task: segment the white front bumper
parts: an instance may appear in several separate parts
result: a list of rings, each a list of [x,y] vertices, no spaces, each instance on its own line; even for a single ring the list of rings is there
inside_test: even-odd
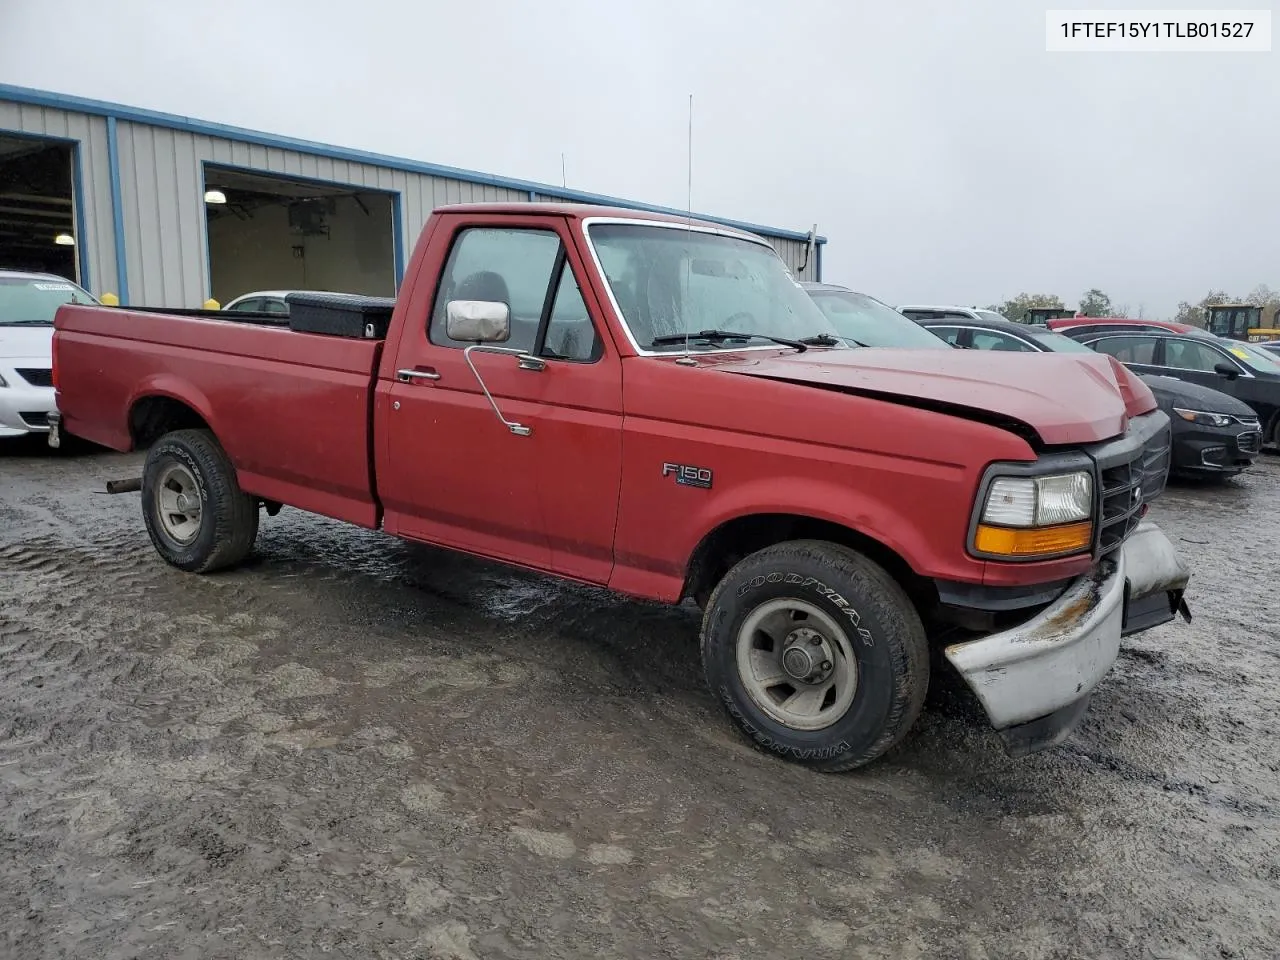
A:
[[[47,430],[47,416],[56,411],[55,390],[51,387],[39,387],[30,385],[17,375],[15,367],[25,365],[2,362],[0,366],[0,373],[7,385],[0,387],[0,437],[11,437],[24,435],[30,432],[43,432]],[[47,360],[42,364],[34,361],[24,366],[35,368],[49,364]]]
[[[1181,592],[1190,576],[1172,544],[1155,525],[1145,521],[1136,528],[1112,562],[1105,562],[1075,581],[1060,598],[1022,626],[950,646],[945,653],[980,700],[994,729],[1001,730],[1048,716],[1087,697],[1116,660],[1125,623],[1127,597],[1130,604],[1159,592]]]

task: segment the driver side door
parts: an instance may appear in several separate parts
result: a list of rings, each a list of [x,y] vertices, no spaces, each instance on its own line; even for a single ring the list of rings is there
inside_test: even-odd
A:
[[[383,410],[384,424],[378,480],[390,532],[595,583],[607,583],[612,570],[614,530],[621,474],[622,380],[620,359],[600,329],[600,310],[564,217],[456,216],[439,227],[448,250],[432,295],[416,289],[432,280],[416,282]],[[473,349],[447,336],[447,303],[452,300],[503,302],[510,312],[510,337],[494,346],[520,351],[522,357]]]

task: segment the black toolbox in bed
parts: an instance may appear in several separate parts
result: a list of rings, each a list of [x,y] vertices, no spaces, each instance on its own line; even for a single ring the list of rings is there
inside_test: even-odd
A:
[[[289,326],[294,331],[358,338],[382,339],[386,337],[395,302],[394,298],[378,297],[332,292],[293,292],[284,297],[289,306]]]

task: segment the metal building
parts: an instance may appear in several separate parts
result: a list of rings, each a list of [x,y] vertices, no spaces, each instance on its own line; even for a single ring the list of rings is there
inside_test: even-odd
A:
[[[0,266],[45,269],[71,277],[95,293],[114,292],[125,305],[197,307],[211,295],[224,303],[247,290],[313,288],[391,295],[397,289],[419,230],[434,206],[456,202],[553,200],[598,203],[669,213],[682,211],[486,174],[273,135],[168,114],[0,84]],[[758,233],[771,242],[798,279],[820,280],[823,236],[698,215],[703,218]]]

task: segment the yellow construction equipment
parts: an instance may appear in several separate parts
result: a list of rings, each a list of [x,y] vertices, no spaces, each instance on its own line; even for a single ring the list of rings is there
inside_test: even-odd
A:
[[[1277,326],[1276,316],[1273,310],[1268,324],[1264,326],[1263,307],[1243,302],[1205,305],[1205,320],[1208,331],[1218,336],[1248,342],[1261,342],[1280,340],[1280,330]]]

